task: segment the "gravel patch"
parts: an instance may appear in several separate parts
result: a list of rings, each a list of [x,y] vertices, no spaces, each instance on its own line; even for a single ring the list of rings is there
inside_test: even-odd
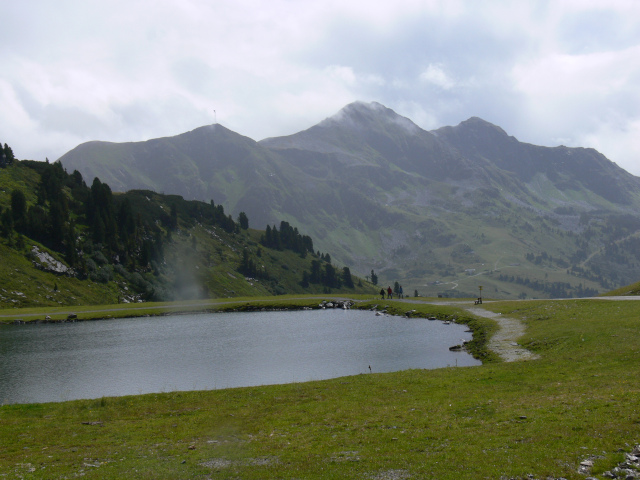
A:
[[[522,347],[517,343],[517,339],[524,335],[525,331],[525,326],[520,320],[503,316],[499,313],[497,313],[476,307],[470,307],[465,309],[470,313],[474,315],[493,319],[498,323],[499,329],[489,342],[488,348],[498,354],[504,361],[509,362],[525,360],[532,360],[539,357],[530,351]]]

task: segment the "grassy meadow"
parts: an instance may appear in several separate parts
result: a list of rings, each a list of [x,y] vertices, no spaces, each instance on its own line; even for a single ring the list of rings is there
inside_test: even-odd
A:
[[[316,382],[210,391],[177,392],[42,404],[0,406],[0,478],[84,478],[257,479],[271,478],[310,479],[341,478],[400,479],[585,479],[578,471],[581,461],[593,461],[590,476],[597,478],[617,466],[640,440],[640,387],[636,377],[640,356],[640,303],[633,301],[590,300],[487,302],[483,307],[523,321],[528,329],[518,343],[540,355],[538,360],[504,363],[485,350],[488,337],[497,329],[493,320],[474,318],[458,307],[370,300],[362,306],[389,305],[389,310],[399,313],[415,309],[414,315],[434,315],[468,323],[474,332],[473,352],[485,362],[482,366],[361,375]],[[279,299],[303,303],[309,299]]]

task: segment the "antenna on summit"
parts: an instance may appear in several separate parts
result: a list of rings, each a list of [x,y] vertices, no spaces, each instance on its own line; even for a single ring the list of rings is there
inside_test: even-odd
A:
[[[214,110],[214,124],[217,124],[217,117],[216,110]]]

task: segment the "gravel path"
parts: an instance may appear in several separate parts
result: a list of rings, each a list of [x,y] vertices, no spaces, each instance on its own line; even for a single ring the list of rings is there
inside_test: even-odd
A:
[[[489,342],[488,348],[498,354],[507,362],[536,359],[537,355],[518,345],[517,339],[524,335],[525,331],[525,326],[517,319],[502,316],[501,314],[476,307],[469,307],[465,310],[474,315],[493,319],[498,323],[499,329],[492,337]]]
[[[463,308],[470,313],[474,315],[493,319],[498,323],[499,329],[490,340],[488,348],[502,357],[504,361],[509,362],[527,360],[532,360],[539,357],[535,354],[517,344],[517,340],[525,334],[525,327],[523,323],[517,319],[502,316],[500,313],[496,313],[479,307],[466,307],[462,301],[446,301],[424,302],[412,299],[402,300],[408,303],[427,303],[435,305],[448,305],[457,306]],[[583,298],[596,301],[600,300],[619,301],[640,301],[640,296],[612,296],[608,297],[599,297]],[[573,300],[571,299],[560,299],[563,300]]]

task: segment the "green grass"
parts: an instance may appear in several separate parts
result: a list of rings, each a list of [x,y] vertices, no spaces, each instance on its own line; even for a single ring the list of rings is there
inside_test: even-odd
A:
[[[514,363],[489,362],[479,367],[403,371],[397,373],[361,375],[317,382],[202,392],[179,392],[34,405],[7,405],[0,407],[0,473],[9,478],[69,478],[82,475],[88,478],[413,478],[453,479],[546,478],[584,479],[577,471],[580,460],[595,459],[593,474],[598,478],[622,460],[623,453],[640,442],[640,387],[636,379],[640,352],[640,304],[629,301],[617,302],[602,300],[485,303],[486,308],[525,320],[528,331],[520,343],[540,354],[540,360]],[[385,302],[397,311],[416,309],[425,315],[469,317],[455,308]],[[475,326],[474,336],[488,328],[490,320]]]
[[[635,282],[635,283],[613,290],[602,295],[603,296],[633,296],[640,295],[640,282]]]
[[[0,309],[0,324],[10,324],[17,320],[25,322],[35,322],[44,320],[47,315],[54,321],[66,320],[70,314],[77,314],[77,321],[116,318],[130,318],[173,314],[180,313],[192,313],[218,311],[246,311],[312,308],[316,307],[324,300],[328,301],[345,297],[339,293],[331,295],[322,294],[269,296],[259,297],[240,297],[229,299],[207,299],[171,302],[146,302],[134,304],[118,304],[50,307],[36,307],[16,309]],[[363,302],[372,300],[373,295],[349,295],[348,298]],[[369,302],[363,305],[369,306]]]

